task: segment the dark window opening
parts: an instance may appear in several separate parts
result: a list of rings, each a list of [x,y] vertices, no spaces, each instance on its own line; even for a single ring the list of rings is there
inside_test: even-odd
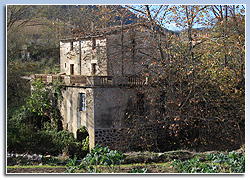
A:
[[[65,64],[65,69],[66,67],[66,62]]]
[[[73,41],[71,41],[70,44],[70,49],[72,52],[73,48]]]
[[[86,109],[86,94],[84,93],[80,93],[79,96],[79,110],[81,111],[85,111]]]
[[[92,43],[92,49],[93,51],[96,47],[96,39],[94,38],[91,39]]]
[[[145,97],[145,94],[143,93],[138,93],[137,96],[137,110],[139,115],[142,116],[144,115],[145,107],[145,99],[144,101]]]
[[[74,75],[74,64],[70,64],[70,75]]]
[[[93,75],[96,74],[96,63],[92,63],[91,66],[92,64],[92,73]]]

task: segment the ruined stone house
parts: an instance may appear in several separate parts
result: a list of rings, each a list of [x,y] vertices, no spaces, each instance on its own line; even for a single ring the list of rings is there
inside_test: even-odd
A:
[[[164,125],[160,122],[153,121],[157,115],[156,114],[155,97],[157,93],[153,83],[153,77],[157,75],[150,69],[157,67],[157,58],[159,58],[159,53],[154,38],[161,35],[152,33],[151,29],[144,25],[140,24],[132,25],[118,26],[94,31],[86,34],[65,39],[60,41],[60,75],[38,75],[34,75],[35,79],[41,78],[42,82],[51,83],[60,76],[61,81],[65,83],[65,90],[63,90],[63,100],[61,106],[61,112],[63,119],[63,127],[73,133],[76,138],[78,135],[78,130],[81,126],[85,126],[89,134],[90,148],[97,144],[107,145],[111,148],[122,150],[124,151],[138,147],[143,148],[151,144],[164,133]],[[142,131],[144,132],[143,138]]]

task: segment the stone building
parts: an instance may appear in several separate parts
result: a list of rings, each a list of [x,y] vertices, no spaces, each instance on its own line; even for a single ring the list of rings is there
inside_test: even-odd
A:
[[[65,90],[63,90],[63,100],[61,106],[61,112],[63,119],[63,127],[74,133],[75,138],[78,134],[78,130],[81,126],[85,126],[89,134],[90,148],[92,148],[96,143],[106,145],[112,148],[124,151],[139,147],[144,148],[151,144],[165,132],[163,123],[153,121],[157,115],[156,95],[157,95],[156,89],[153,83],[153,77],[158,74],[154,71],[156,65],[160,73],[161,69],[157,65],[160,53],[156,47],[155,37],[160,38],[164,38],[158,33],[154,34],[146,25],[139,24],[127,25],[97,30],[83,35],[78,34],[71,38],[64,39],[60,41],[60,75],[61,81],[65,83]],[[41,78],[43,82],[52,83],[59,75],[47,75],[34,75],[36,79]]]

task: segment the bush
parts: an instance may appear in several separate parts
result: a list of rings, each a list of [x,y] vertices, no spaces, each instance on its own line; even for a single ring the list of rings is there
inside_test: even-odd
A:
[[[82,151],[82,143],[78,149],[77,140],[74,138],[72,133],[59,128],[59,123],[61,119],[59,108],[59,103],[62,97],[61,92],[61,87],[59,83],[59,80],[49,88],[38,79],[37,82],[32,82],[33,89],[30,97],[26,100],[26,104],[19,109],[18,109],[13,113],[9,113],[7,123],[7,148],[8,152],[17,152],[24,153],[22,152],[36,153],[57,155],[63,152],[67,154],[75,155],[73,153],[81,153],[78,151]],[[88,142],[89,141],[85,140],[83,148],[87,150]],[[53,101],[51,100],[58,101],[57,105],[51,102]],[[57,93],[57,96],[53,95]]]
[[[41,129],[37,128],[32,124],[28,123],[31,118],[36,116],[28,111],[23,111],[19,110],[12,117],[12,118],[7,121],[7,129],[8,127],[7,136],[7,152],[25,153],[23,152],[30,153],[35,153],[46,154],[57,155],[65,151],[72,156],[76,153],[80,154],[80,151],[83,151],[82,144],[78,149],[77,144],[77,140],[74,138],[72,133],[65,130],[61,131],[58,131],[50,126],[45,126]],[[85,142],[85,147],[88,142]]]

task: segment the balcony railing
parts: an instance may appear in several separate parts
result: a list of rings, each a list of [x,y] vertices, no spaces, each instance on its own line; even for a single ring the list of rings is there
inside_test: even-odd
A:
[[[128,77],[122,76],[93,76],[73,75],[68,75],[42,74],[35,74],[31,76],[32,80],[35,81],[40,78],[42,83],[53,83],[59,80],[59,81],[67,86],[117,86],[121,85],[124,86],[143,85],[148,85],[149,81],[148,77],[144,77],[132,76]]]

